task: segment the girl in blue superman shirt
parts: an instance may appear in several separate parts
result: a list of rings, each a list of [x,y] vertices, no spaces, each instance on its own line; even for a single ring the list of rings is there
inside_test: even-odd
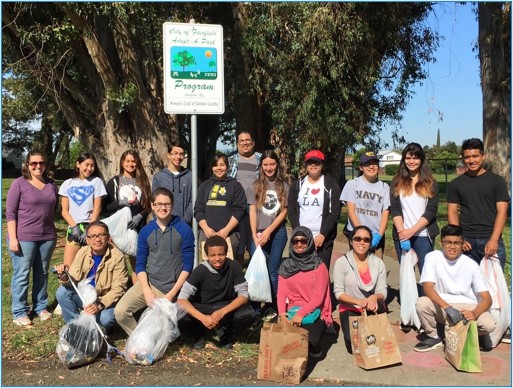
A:
[[[76,172],[74,177],[64,181],[59,190],[59,194],[62,198],[61,200],[62,216],[68,224],[63,262],[68,269],[80,247],[86,245],[85,226],[89,223],[98,220],[100,215],[102,199],[107,193],[103,182],[99,176],[100,174],[95,157],[90,153],[87,152],[80,155],[76,162]]]

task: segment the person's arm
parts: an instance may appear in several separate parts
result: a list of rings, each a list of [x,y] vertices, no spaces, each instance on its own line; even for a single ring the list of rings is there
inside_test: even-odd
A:
[[[227,225],[215,233],[216,235],[220,236],[225,239],[226,239],[232,230],[236,228],[239,223],[239,221],[233,216],[231,216]]]
[[[384,236],[388,223],[388,218],[390,213],[388,209],[382,211],[380,225],[378,233],[382,236]]]
[[[96,221],[99,219],[101,211],[102,205],[102,198],[100,195],[99,197],[95,197],[94,200],[93,211],[91,215],[90,222]]]
[[[298,205],[299,186],[300,180],[296,180],[291,184],[287,201],[288,205],[288,213],[287,215],[292,229],[296,228],[299,224],[299,203]]]
[[[69,211],[69,198],[67,197],[62,197],[61,202],[61,214],[64,219],[68,224],[68,225],[72,227],[78,224],[75,220],[74,220]]]
[[[117,198],[115,184],[116,177],[113,177],[112,179],[108,181],[105,187],[107,192],[107,195],[103,197],[103,208],[110,214],[115,212],[120,208]]]
[[[152,306],[156,297],[155,293],[152,290],[149,284],[149,283],[146,271],[142,271],[137,273],[137,278],[141,285],[143,292],[145,300],[147,306]]]
[[[459,225],[458,207],[458,203],[447,203],[447,208],[448,224]]]
[[[348,201],[346,202],[348,217],[353,227],[354,228],[360,226],[360,222],[356,213],[356,204],[352,202]]]
[[[325,237],[329,235],[333,230],[336,230],[338,221],[340,217],[341,204],[339,199],[341,194],[340,188],[333,178],[326,176],[324,177],[325,185],[327,181],[329,182],[328,189],[330,190],[329,197],[330,204],[329,209],[329,213],[323,220],[321,224],[320,233]]]
[[[7,228],[9,240],[9,248],[12,252],[16,254],[16,253],[20,252],[20,248],[18,239],[17,238],[17,222],[16,220],[12,220],[7,222]]]
[[[189,272],[183,271],[182,271],[179,276],[175,284],[172,288],[165,296],[165,298],[169,300],[170,302],[174,302],[180,290],[187,279],[189,275]]]
[[[178,299],[177,302],[186,312],[188,314],[194,318],[199,321],[209,330],[215,328],[218,323],[210,315],[206,315],[197,310],[188,299]]]
[[[214,311],[211,316],[213,320],[219,324],[221,321],[226,315],[239,308],[248,302],[248,298],[244,296],[239,295],[227,305],[218,310]]]
[[[287,213],[287,207],[282,207],[279,214],[278,215],[275,219],[262,233],[258,241],[258,244],[262,246],[266,244],[270,239],[272,233],[282,224],[286,217]]]
[[[111,278],[112,280],[109,291],[105,294],[99,297],[100,302],[107,308],[118,302],[127,290],[128,275],[128,271],[124,255],[121,254],[117,257],[113,257],[111,256],[111,260],[116,260],[116,264],[113,268]],[[109,250],[110,255],[114,254],[111,246]]]
[[[249,208],[249,212],[250,226],[253,239],[255,246],[261,245],[258,243],[257,230],[257,210],[256,205],[250,203]]]
[[[495,219],[493,231],[491,236],[485,246],[485,257],[493,256],[497,253],[498,249],[498,243],[503,231],[507,221],[508,202],[496,202],[496,211],[497,211]]]
[[[471,310],[462,309],[461,312],[465,319],[469,321],[472,320],[477,320],[480,315],[485,312],[489,310],[492,304],[492,299],[490,294],[488,291],[478,292],[479,297],[479,301],[475,308]]]
[[[8,191],[6,201],[6,211],[7,227],[9,242],[9,249],[14,253],[18,253],[20,250],[17,232],[18,214],[21,196],[21,190],[18,181],[14,181]]]
[[[443,300],[435,289],[435,283],[431,282],[423,282],[422,284],[424,293],[434,304],[439,306],[440,308],[444,310],[448,307],[451,305],[444,300]]]
[[[285,278],[280,275],[278,277],[277,304],[278,312],[279,315],[280,323],[288,323],[288,320],[286,316],[286,303],[288,290],[288,286]]]

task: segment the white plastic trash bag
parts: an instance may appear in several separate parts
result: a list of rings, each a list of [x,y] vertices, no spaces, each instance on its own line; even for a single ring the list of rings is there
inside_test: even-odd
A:
[[[492,298],[492,305],[490,309],[490,313],[496,321],[496,327],[494,331],[488,335],[484,336],[486,342],[492,342],[486,344],[496,347],[501,340],[511,323],[511,301],[506,281],[498,258],[493,257],[483,258],[480,263],[480,267],[486,282],[488,286],[489,292]]]
[[[255,251],[251,259],[245,274],[245,277],[248,283],[248,289],[249,297],[250,301],[271,303],[272,301],[271,285],[266,263],[266,257],[260,246],[258,246]]]
[[[142,315],[137,326],[128,339],[125,347],[124,354],[125,360],[131,364],[150,365],[163,356],[169,344],[177,339],[180,335],[177,323],[178,319],[177,316],[178,308],[176,304],[171,302],[165,298],[157,298],[152,306],[147,308]]]
[[[417,256],[414,250],[410,249],[408,252],[402,251],[400,267],[400,309],[401,321],[403,325],[415,326],[417,328],[421,327],[420,321],[416,309],[416,304],[419,297],[418,292],[414,268],[418,260]]]
[[[138,233],[134,230],[128,229],[128,224],[132,219],[130,207],[127,206],[122,208],[108,218],[101,220],[103,222],[108,226],[110,235],[113,242],[120,251],[127,255],[132,256],[136,256]]]
[[[96,358],[100,351],[103,343],[103,338],[99,332],[95,322],[96,316],[82,312],[78,317],[63,326],[59,332],[59,340],[56,347],[56,353],[63,364],[68,368],[72,368],[87,364],[91,362]],[[96,289],[90,284],[91,278],[80,281],[77,287],[85,305],[93,303],[97,297]]]

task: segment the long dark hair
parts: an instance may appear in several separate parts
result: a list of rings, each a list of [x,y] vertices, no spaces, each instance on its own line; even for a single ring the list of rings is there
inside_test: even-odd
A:
[[[128,155],[131,155],[135,160],[136,164],[135,175],[136,185],[141,188],[142,192],[142,197],[140,202],[144,210],[151,210],[150,203],[151,190],[148,177],[142,165],[140,157],[136,151],[132,150],[127,150],[121,155],[119,167],[120,174],[124,173],[123,163]]]
[[[33,149],[27,153],[25,161],[22,166],[22,176],[27,180],[31,179],[31,175],[28,165],[29,167],[30,158],[33,156],[41,156],[46,163],[47,159],[45,154],[41,151],[37,149]],[[44,171],[42,174],[43,178],[48,178],[48,173],[47,166],[46,166]]]
[[[261,209],[265,202],[265,197],[266,191],[269,185],[269,181],[264,172],[263,171],[263,161],[268,158],[274,160],[277,165],[275,176],[275,186],[280,204],[284,204],[287,200],[286,195],[285,184],[288,183],[288,179],[286,175],[283,167],[277,154],[274,150],[265,150],[262,155],[259,165],[258,172],[258,177],[253,184],[253,188],[255,195],[255,204],[257,209]]]
[[[223,160],[227,167],[226,175],[228,172],[229,167],[228,156],[223,153],[219,153],[219,152],[214,155],[210,162],[210,176],[213,176],[212,169],[213,167],[217,166],[219,160]]]
[[[434,179],[427,162],[425,152],[419,143],[410,143],[404,148],[398,171],[396,175],[392,180],[393,194],[395,197],[399,197],[401,193],[407,196],[413,194],[412,179],[409,174],[405,161],[406,156],[409,154],[420,159],[421,162],[418,175],[418,179],[414,189],[421,197],[433,198],[435,194],[433,188]]]
[[[93,160],[94,164],[95,167],[93,172],[90,177],[97,177],[102,178],[102,176],[96,159],[92,153],[88,152],[85,152],[78,156],[77,161],[75,162],[80,164],[86,160],[90,159]],[[77,168],[76,166],[75,171],[73,178],[79,178],[80,174],[78,166]]]

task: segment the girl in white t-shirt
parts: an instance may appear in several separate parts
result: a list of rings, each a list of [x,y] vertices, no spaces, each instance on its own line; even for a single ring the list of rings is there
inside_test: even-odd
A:
[[[418,266],[421,274],[426,254],[433,251],[435,238],[439,233],[439,228],[436,221],[436,215],[439,201],[438,192],[438,185],[429,168],[423,148],[417,143],[409,143],[403,151],[398,172],[392,180],[390,194],[390,210],[394,224],[393,235],[397,255],[400,261],[402,251],[414,250],[418,258]]]
[[[86,152],[77,157],[75,177],[65,180],[58,191],[61,198],[62,215],[68,225],[63,263],[69,268],[80,247],[86,245],[86,241],[85,226],[92,221],[98,220],[101,212],[102,197],[107,193],[103,182],[99,177],[100,174],[97,165],[95,157],[90,153]]]

